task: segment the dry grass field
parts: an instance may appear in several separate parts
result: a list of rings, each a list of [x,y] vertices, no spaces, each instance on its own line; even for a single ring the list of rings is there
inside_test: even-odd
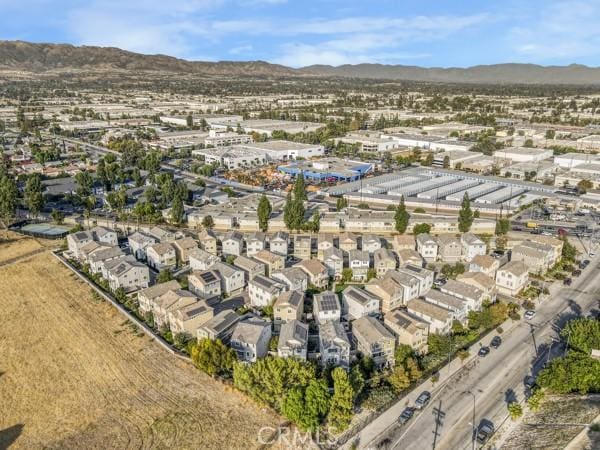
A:
[[[259,408],[239,393],[213,380],[158,347],[148,337],[141,335],[109,305],[93,298],[88,287],[46,252],[0,268],[0,449],[14,441],[11,448],[87,449],[136,448],[226,449],[258,447],[257,432],[263,425],[277,425],[280,419],[271,412]],[[11,255],[20,252],[18,245],[9,244]],[[0,245],[0,254],[4,254],[5,248]]]
[[[23,236],[10,232],[2,232],[0,248],[0,264],[4,263],[13,259],[33,253],[43,248],[42,244],[35,239]]]

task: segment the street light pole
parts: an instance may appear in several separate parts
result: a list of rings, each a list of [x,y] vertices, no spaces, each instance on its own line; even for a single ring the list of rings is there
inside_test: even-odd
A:
[[[472,444],[472,449],[475,450],[476,444],[476,398],[475,394],[471,391],[463,391],[463,394],[468,394],[472,396],[473,400],[473,405],[472,426],[472,438],[471,436]]]

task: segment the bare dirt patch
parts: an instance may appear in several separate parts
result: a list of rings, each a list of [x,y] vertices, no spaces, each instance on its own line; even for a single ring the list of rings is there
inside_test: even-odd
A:
[[[14,441],[14,448],[164,448],[221,449],[258,447],[257,432],[264,425],[276,426],[280,419],[271,411],[258,408],[245,397],[164,351],[133,327],[107,303],[93,299],[88,286],[79,280],[47,252],[0,268],[0,394],[2,413],[0,417],[0,449]],[[6,250],[2,244],[0,254]]]

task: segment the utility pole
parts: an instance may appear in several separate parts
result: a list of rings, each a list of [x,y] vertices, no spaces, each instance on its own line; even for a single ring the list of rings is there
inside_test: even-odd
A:
[[[471,391],[463,391],[463,394],[468,394],[472,396],[473,400],[473,405],[472,424],[472,449],[475,450],[476,444],[476,398],[475,394]]]
[[[446,414],[441,408],[442,404],[440,400],[438,407],[434,407],[432,413],[435,417],[435,428],[432,432],[434,436],[433,444],[432,445],[432,449],[435,450],[437,442],[437,439],[440,435],[439,429],[443,426],[443,420]]]

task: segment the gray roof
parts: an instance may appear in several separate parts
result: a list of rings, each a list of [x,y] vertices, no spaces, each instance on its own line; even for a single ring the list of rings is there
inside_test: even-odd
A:
[[[314,295],[314,303],[316,304],[318,311],[337,311],[341,310],[338,295],[331,291],[326,291]]]
[[[163,295],[170,290],[176,290],[180,288],[179,282],[175,280],[172,280],[167,282],[154,285],[143,290],[139,294],[149,299],[153,299],[159,297]]]
[[[255,318],[249,318],[249,319],[239,322],[235,325],[231,340],[252,344],[257,344],[265,328],[271,326],[268,322]]]
[[[465,308],[465,301],[451,295],[432,289],[425,295],[425,299],[436,303],[453,311],[461,310]]]
[[[286,346],[290,346],[290,341],[297,341],[300,347],[306,347],[308,340],[308,325],[304,323],[297,320],[292,320],[281,325],[278,348],[281,348]]]
[[[477,299],[481,298],[484,293],[483,291],[469,284],[459,281],[452,280],[448,280],[441,289],[443,291],[447,291],[451,293],[459,295],[471,299]]]
[[[111,247],[104,249],[98,251],[89,256],[89,262],[96,262],[114,258],[125,253],[118,247],[116,245],[115,247]]]
[[[350,348],[350,343],[343,327],[339,321],[329,321],[319,325],[319,336],[321,344],[323,348],[328,348],[334,345],[346,348]]]
[[[242,317],[229,308],[220,312],[212,318],[210,319],[200,327],[213,332],[217,335],[221,333],[225,330],[229,328],[242,319]]]
[[[369,292],[358,288],[354,286],[348,286],[342,293],[343,297],[345,301],[352,300],[362,305],[365,305],[370,302],[374,300],[379,301],[378,297],[375,296]]]
[[[288,304],[297,309],[302,302],[304,298],[304,293],[297,290],[292,291],[286,291],[282,293],[278,297],[275,302],[275,306],[280,306],[286,304]]]
[[[266,291],[271,293],[275,293],[284,289],[284,286],[279,282],[263,275],[258,275],[248,282],[249,285],[255,285]]]
[[[352,331],[355,336],[359,335],[371,344],[377,343],[384,339],[390,339],[395,340],[394,336],[380,321],[373,317],[369,316],[364,316],[352,322]]]

